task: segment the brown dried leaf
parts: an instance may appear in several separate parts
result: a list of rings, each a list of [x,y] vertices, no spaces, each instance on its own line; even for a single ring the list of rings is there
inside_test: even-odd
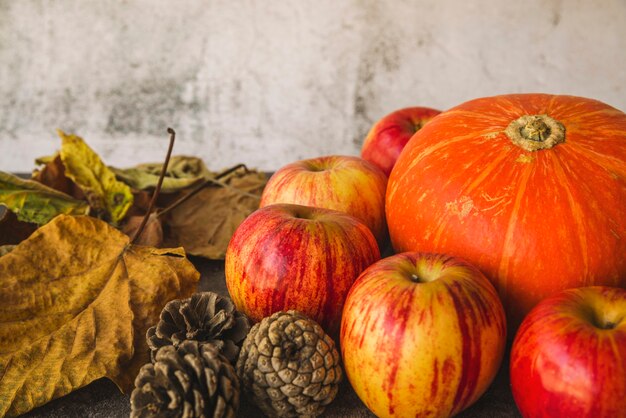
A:
[[[266,176],[262,173],[254,171],[235,173],[222,181],[230,187],[207,187],[172,211],[166,222],[166,243],[183,246],[189,254],[205,257],[211,259],[223,259],[229,241],[236,228],[248,215],[258,208],[261,193],[266,183]],[[259,197],[250,196],[251,194]]]
[[[168,300],[188,297],[195,288],[199,275],[180,249],[160,249],[131,245],[127,236],[104,222],[88,216],[76,217],[61,215],[39,229],[28,239],[0,258],[0,365],[0,416],[18,415],[102,377],[109,377],[128,391],[140,366],[149,360],[148,349],[145,339],[146,330],[157,321],[160,310]]]
[[[163,243],[163,232],[161,220],[156,215],[153,211],[149,216],[148,220],[141,234],[136,241],[136,244],[155,247],[160,247]],[[131,216],[123,227],[121,231],[130,237],[133,237],[136,232],[143,221],[144,215],[139,216]]]
[[[36,224],[20,221],[15,214],[7,209],[3,206],[0,206],[0,245],[7,245],[11,244],[14,245],[19,243],[30,236],[37,228]]]
[[[47,157],[41,157],[35,160],[35,163],[41,167],[34,170],[32,174],[32,179],[56,190],[60,191],[80,200],[84,200],[85,196],[79,187],[70,179],[65,174],[65,168],[59,154],[58,153],[53,156]]]

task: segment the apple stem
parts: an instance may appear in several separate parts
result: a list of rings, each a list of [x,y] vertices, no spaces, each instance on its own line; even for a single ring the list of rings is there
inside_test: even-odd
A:
[[[621,322],[623,318],[617,318],[613,315],[609,315],[601,313],[592,307],[587,307],[587,313],[588,317],[591,322],[596,328],[603,329],[607,330],[616,328]]]
[[[440,277],[440,273],[438,270],[431,267],[417,265],[414,268],[407,271],[407,275],[408,279],[415,283],[428,283],[438,279]]]

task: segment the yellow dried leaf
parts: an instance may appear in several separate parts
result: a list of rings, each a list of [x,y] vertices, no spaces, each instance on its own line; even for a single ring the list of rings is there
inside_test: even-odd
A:
[[[207,187],[172,211],[166,222],[169,229],[170,235],[166,241],[178,245],[182,245],[189,254],[205,257],[211,259],[223,259],[230,239],[238,226],[248,215],[258,208],[262,191],[266,183],[266,176],[262,173],[251,171],[234,173],[221,181],[229,187]]]
[[[207,168],[204,163],[200,158],[187,156],[172,156],[169,162],[167,169],[161,188],[161,193],[174,193],[191,186],[213,175]],[[139,190],[143,190],[155,188],[160,176],[162,167],[162,163],[145,163],[132,168],[120,169],[113,167],[109,167],[116,175],[120,179],[133,188]]]
[[[131,245],[127,236],[100,220],[86,216],[74,217],[61,215],[42,227],[0,259],[0,386],[0,416],[18,415],[102,377],[108,377],[127,390],[140,366],[149,359],[145,336],[146,329],[155,323],[163,306],[171,299],[188,297],[195,288],[200,275],[185,257],[182,249],[159,249]]]
[[[80,187],[91,207],[98,214],[104,214],[106,218],[116,224],[122,219],[132,204],[133,196],[130,187],[116,179],[115,174],[104,164],[96,153],[79,137],[75,135],[69,135],[59,130],[58,133],[62,140],[60,156],[65,168],[65,175]]]

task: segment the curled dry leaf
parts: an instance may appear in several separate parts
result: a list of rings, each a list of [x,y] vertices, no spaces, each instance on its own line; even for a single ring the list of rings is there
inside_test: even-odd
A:
[[[248,215],[258,208],[261,193],[266,183],[266,174],[254,171],[236,172],[221,181],[228,187],[206,187],[191,198],[173,210],[166,222],[168,234],[165,241],[183,246],[188,253],[212,259],[224,259],[227,245],[235,230]]]
[[[161,188],[161,193],[174,193],[186,188],[212,175],[206,167],[203,161],[197,157],[181,156],[173,156],[170,160],[168,166]],[[116,175],[121,180],[133,188],[138,190],[142,190],[154,188],[158,181],[160,175],[162,163],[148,163],[146,164],[141,164],[135,167],[126,169],[110,168]]]
[[[17,215],[18,220],[37,224],[41,225],[46,223],[59,214],[71,214],[75,215],[86,214],[89,212],[89,207],[86,202],[75,199],[70,196],[35,181],[22,179],[9,173],[0,172],[0,204],[5,206]]]
[[[129,222],[133,217],[137,217],[142,218],[146,213],[148,209],[150,201],[152,197],[150,193],[142,190],[132,189],[133,199],[133,203],[127,212],[123,221],[124,222]],[[157,207],[162,198],[163,194],[160,193],[157,199]]]
[[[96,153],[79,137],[75,135],[69,135],[59,130],[58,133],[62,140],[60,155],[65,171],[65,175],[79,187],[84,194],[95,215],[104,217],[116,225],[123,218],[133,202],[133,197],[130,187],[116,179],[115,174],[104,164]]]
[[[137,239],[136,244],[155,247],[160,247],[163,243],[163,232],[161,220],[156,215],[153,211],[149,216],[148,220],[141,235]],[[134,236],[142,222],[145,215],[139,216],[130,216],[122,228],[122,232],[123,232],[130,237]]]
[[[76,184],[70,179],[65,176],[65,168],[59,154],[58,153],[52,156],[42,157],[36,159],[35,162],[39,167],[34,170],[32,174],[32,179],[47,186],[80,200],[85,200],[84,194]]]
[[[126,390],[132,388],[132,381],[141,365],[150,360],[145,339],[146,330],[158,320],[159,313],[168,300],[191,296],[199,278],[199,273],[185,257],[182,249],[160,249],[130,245],[128,237],[104,222],[88,216],[77,217],[61,215],[42,227],[0,259],[0,301],[0,416],[18,415],[102,377],[109,377]]]

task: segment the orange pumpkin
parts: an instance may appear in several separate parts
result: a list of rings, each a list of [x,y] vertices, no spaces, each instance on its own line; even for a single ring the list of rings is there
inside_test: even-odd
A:
[[[491,280],[499,291],[511,326],[516,328],[525,314],[542,299],[565,288],[594,285],[626,287],[626,114],[599,101],[577,97],[539,94],[518,94],[478,99],[464,103],[434,118],[412,137],[400,156],[390,176],[386,199],[386,213],[391,240],[395,251],[441,252],[462,257],[479,267]]]

